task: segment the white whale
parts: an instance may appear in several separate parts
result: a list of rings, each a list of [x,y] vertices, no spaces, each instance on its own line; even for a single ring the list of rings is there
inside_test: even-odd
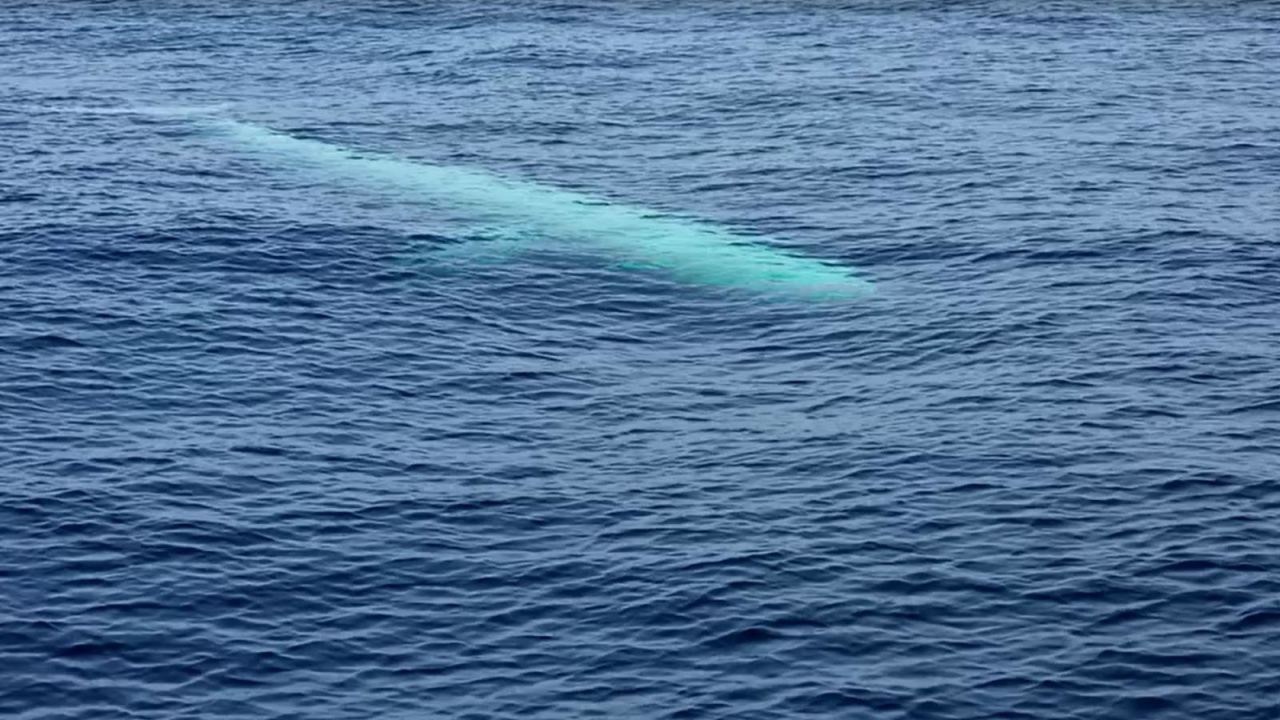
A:
[[[505,237],[559,239],[603,252],[626,263],[659,269],[684,282],[736,288],[763,293],[813,299],[859,298],[874,293],[874,285],[843,267],[784,251],[760,240],[709,224],[675,217],[574,192],[461,167],[411,162],[390,157],[365,154],[314,140],[300,138],[249,123],[222,119],[208,121],[214,130],[246,150],[284,163],[315,169],[335,179],[395,189],[448,208],[450,212],[485,227],[500,227]]]

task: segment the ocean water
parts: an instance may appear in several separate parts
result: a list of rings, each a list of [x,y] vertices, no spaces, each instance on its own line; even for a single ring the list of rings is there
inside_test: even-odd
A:
[[[1280,7],[1266,2],[337,2],[10,2],[0,7],[0,717],[13,718],[577,719],[586,718],[1121,719],[1276,720],[1280,709]],[[419,164],[463,166],[726,228],[875,283],[876,293],[856,298],[789,297],[700,282],[552,237],[507,251],[509,228],[470,223],[411,195],[255,155],[201,127],[211,117]]]

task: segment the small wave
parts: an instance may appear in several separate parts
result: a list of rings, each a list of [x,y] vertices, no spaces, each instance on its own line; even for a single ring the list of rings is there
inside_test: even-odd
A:
[[[50,113],[81,114],[88,115],[138,115],[160,117],[180,117],[218,115],[226,112],[232,106],[225,104],[198,106],[180,106],[110,107],[76,106],[54,107],[41,107],[39,111]]]

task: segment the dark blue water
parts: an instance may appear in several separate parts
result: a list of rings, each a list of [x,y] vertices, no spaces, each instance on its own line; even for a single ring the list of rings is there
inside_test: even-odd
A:
[[[6,2],[0,12],[0,714],[7,718],[790,718],[1274,720],[1280,716],[1280,14],[1275,3],[773,3],[77,2]],[[586,252],[534,251],[437,271],[431,251],[469,238],[438,229],[429,209],[241,153],[195,128],[186,109],[426,162],[460,163],[778,237],[788,250],[855,268],[880,287],[874,298],[836,302],[788,300],[687,283]]]

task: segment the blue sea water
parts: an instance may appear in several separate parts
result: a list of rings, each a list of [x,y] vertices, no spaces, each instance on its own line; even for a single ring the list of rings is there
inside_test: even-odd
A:
[[[1263,2],[413,2],[11,1],[0,7],[0,715],[9,718],[829,718],[1276,720],[1280,703],[1280,6]],[[356,184],[273,164],[200,131],[192,116],[223,117],[421,162],[465,165],[737,228],[875,280],[875,296],[838,302],[764,297],[554,247],[438,267],[438,249],[487,240],[493,229],[443,225],[433,209]]]

